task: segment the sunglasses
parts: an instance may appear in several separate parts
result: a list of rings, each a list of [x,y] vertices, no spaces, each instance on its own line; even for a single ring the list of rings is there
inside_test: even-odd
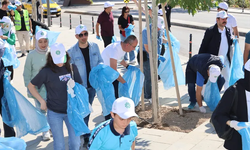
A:
[[[84,36],[88,36],[88,32],[86,32],[83,34],[81,33],[78,35],[80,38]]]
[[[127,13],[129,13],[129,11],[124,12]]]

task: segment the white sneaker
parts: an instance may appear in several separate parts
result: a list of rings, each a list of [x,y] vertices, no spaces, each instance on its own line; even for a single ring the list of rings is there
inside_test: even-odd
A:
[[[149,99],[144,99],[145,101],[150,103],[151,105],[152,103],[152,99],[151,98]]]
[[[200,107],[199,108],[201,113],[206,113],[206,109],[202,106]]]
[[[47,141],[50,140],[50,132],[48,131],[44,132],[42,134],[43,141]]]

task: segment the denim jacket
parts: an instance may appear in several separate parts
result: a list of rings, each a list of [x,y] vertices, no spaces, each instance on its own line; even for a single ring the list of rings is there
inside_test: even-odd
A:
[[[87,80],[86,65],[84,57],[79,47],[79,43],[77,42],[74,46],[69,49],[68,52],[71,58],[71,63],[76,65],[83,82],[83,86],[87,88]],[[88,42],[89,46],[89,54],[90,64],[91,70],[94,66],[95,67],[101,63],[103,63],[103,60],[100,54],[99,48],[97,44],[92,42]]]

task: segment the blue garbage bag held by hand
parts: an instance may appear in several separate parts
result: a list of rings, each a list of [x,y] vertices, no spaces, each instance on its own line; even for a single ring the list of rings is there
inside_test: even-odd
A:
[[[240,130],[237,131],[240,133],[242,141],[242,150],[250,150],[250,122],[240,122],[239,121],[238,126],[242,127],[246,127]]]
[[[78,83],[76,83],[72,80],[69,80],[67,86],[68,84],[68,93],[67,110],[68,118],[70,123],[73,127],[76,135],[79,136],[88,133],[90,133],[90,131],[88,127],[85,123],[83,118],[84,118],[90,114],[89,103],[89,96],[87,91],[85,87],[84,87]]]
[[[144,80],[144,75],[140,70],[140,69],[133,66],[130,66],[126,69],[128,69],[124,75],[123,76],[124,80],[126,81],[127,85],[125,84],[119,83],[119,89],[118,87],[119,93],[119,97],[123,97],[121,96],[127,97],[133,100],[135,104],[136,107],[139,103],[142,91]],[[127,86],[129,87],[126,87]]]
[[[2,102],[2,116],[3,122],[9,126],[17,128],[16,129],[17,137],[21,137],[24,136],[29,133],[35,135],[49,130],[49,126],[47,122],[47,120],[44,114],[37,109],[22,95],[11,85],[8,79],[10,72],[5,70],[4,77],[3,85],[4,89],[4,94],[1,100]]]
[[[204,96],[204,100],[209,108],[210,108],[211,111],[215,111],[214,110],[218,104],[220,100],[221,99],[219,90],[217,82],[213,83],[209,80],[208,79],[205,89]]]
[[[238,43],[237,39],[234,39],[234,53],[231,64],[230,69],[230,73],[229,86],[233,85],[236,81],[242,78],[244,78],[244,73],[242,69],[243,63],[243,55],[240,49],[239,43]]]
[[[24,140],[23,139],[15,138],[17,137],[12,137],[4,138],[0,137],[0,150],[25,150],[27,145],[26,144]]]
[[[173,73],[172,64],[170,56],[170,50],[168,44],[169,44],[168,42],[165,46],[166,50],[163,56],[166,60],[161,62],[158,68],[158,73],[161,78],[161,79],[163,83],[165,91],[166,90],[170,89],[171,87],[175,87],[174,77]],[[178,54],[180,47],[180,42],[173,36],[171,32],[169,32],[172,46],[174,62],[176,74],[177,75],[178,85],[185,85],[185,78],[184,73],[182,69],[180,58],[179,58]],[[166,32],[165,33],[165,37],[167,37]]]
[[[7,9],[8,8],[10,10],[11,10],[15,11],[17,7],[14,5],[8,5]]]
[[[103,112],[104,117],[105,116],[109,115],[112,109],[112,105],[115,100],[114,87],[112,83],[119,77],[119,73],[112,68],[108,66],[103,64],[99,64],[99,65],[91,69],[91,71],[89,75],[89,81],[91,85],[96,91],[98,99],[101,104]]]
[[[131,35],[135,35],[134,30],[133,32],[134,26],[135,25],[129,24],[129,26],[123,30],[125,30],[125,32],[126,38],[130,36]]]
[[[36,26],[36,32],[34,33],[36,33],[41,30],[46,31],[48,36],[49,46],[54,45],[52,44],[56,43],[56,41],[60,33],[61,32],[58,32],[46,30],[38,26]]]

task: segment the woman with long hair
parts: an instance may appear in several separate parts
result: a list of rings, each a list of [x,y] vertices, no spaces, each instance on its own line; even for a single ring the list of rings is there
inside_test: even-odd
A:
[[[74,130],[72,126],[69,122],[67,114],[67,82],[71,79],[73,79],[80,84],[82,84],[81,78],[76,66],[72,64],[71,68],[70,62],[70,58],[64,47],[62,43],[56,43],[50,47],[50,51],[47,57],[47,61],[45,65],[39,72],[31,81],[28,86],[30,93],[41,103],[40,109],[47,111],[48,122],[50,126],[53,137],[54,143],[54,150],[64,150],[65,148],[64,138],[63,131],[63,120],[67,127],[68,132],[69,136],[69,150],[79,150],[80,146],[80,136],[76,136]],[[44,83],[47,93],[47,103],[41,96],[36,89],[37,86],[38,90]]]
[[[120,17],[118,19],[118,26],[120,30],[120,38],[122,42],[124,42],[126,38],[125,31],[125,27],[126,29],[129,25],[130,24],[134,25],[134,20],[132,16],[132,15],[129,14],[130,10],[131,9],[127,6],[124,6],[122,9],[122,13]],[[134,51],[130,51],[132,52],[129,52],[130,62],[134,63],[135,61],[135,56]],[[127,52],[124,57],[124,60],[127,61],[128,61],[127,54]]]
[[[47,32],[41,30],[36,33],[36,40],[35,49],[28,54],[26,60],[24,68],[23,76],[25,85],[27,87],[30,82],[38,73],[45,64],[48,51],[48,42],[49,44]],[[37,90],[43,99],[46,100],[46,90],[44,85],[42,85],[40,89],[37,89]],[[50,133],[48,130],[47,132],[43,132],[43,133],[42,137],[44,141],[50,140]],[[29,91],[28,92],[28,97],[33,98],[34,98],[36,107],[39,109],[40,109],[40,104],[38,100],[37,100],[32,96],[31,95]],[[46,112],[42,110],[41,112],[45,114],[46,116]]]

